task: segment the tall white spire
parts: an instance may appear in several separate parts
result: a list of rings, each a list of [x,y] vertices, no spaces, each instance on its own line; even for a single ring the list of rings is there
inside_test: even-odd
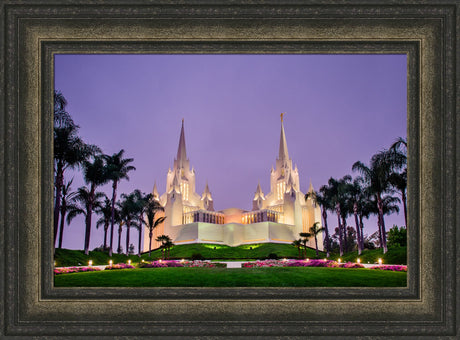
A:
[[[157,188],[156,181],[154,182],[154,186],[152,191],[153,199],[158,200],[159,200],[159,193]]]
[[[184,166],[187,159],[186,152],[185,138],[184,129],[184,119],[182,119],[182,125],[181,130],[179,143],[177,155],[176,159],[177,161],[178,167],[181,168]]]
[[[279,156],[278,160],[288,160],[289,158],[287,144],[285,136],[283,121],[283,117],[284,113],[281,113],[281,133],[280,137]]]

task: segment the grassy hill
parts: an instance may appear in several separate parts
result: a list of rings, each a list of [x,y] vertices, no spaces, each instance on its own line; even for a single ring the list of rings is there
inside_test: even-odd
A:
[[[298,258],[298,249],[289,244],[282,244],[267,243],[261,244],[242,245],[237,247],[209,244],[193,244],[173,246],[170,250],[169,255],[169,259],[191,259],[194,254],[201,254],[205,259],[210,260],[216,259],[223,260],[236,260],[263,259],[268,258],[271,254],[275,254],[279,258]],[[108,256],[108,252],[94,251],[90,251],[88,256],[81,250],[56,249],[55,256],[56,266],[68,266],[87,265],[89,260],[93,260],[93,265],[106,265],[111,258]],[[114,253],[112,259],[114,263],[126,263],[129,258],[133,263],[140,261],[138,255],[132,255],[128,256]],[[147,260],[162,259],[161,250],[157,249],[152,251],[150,258],[148,253],[143,253],[141,259]],[[311,258],[315,258],[315,249],[307,248],[307,257]],[[320,251],[319,258],[324,258],[325,254]]]
[[[198,244],[178,245],[171,248],[169,255],[170,259],[191,259],[194,254],[201,254],[206,260],[252,260],[269,258],[270,254],[275,254],[279,258],[298,258],[298,249],[289,244],[264,243],[260,244],[242,245],[237,247],[209,244]],[[108,257],[108,252],[94,251],[90,251],[88,256],[81,250],[56,249],[55,256],[56,266],[70,266],[87,265],[89,260],[92,260],[94,265],[106,265],[111,258],[114,263],[126,263],[129,258],[133,263],[141,261],[137,255],[132,255],[128,256],[114,253],[112,258]],[[365,249],[360,257],[362,263],[377,263],[378,258],[382,258],[383,262],[387,264],[407,264],[406,247],[398,247],[396,248],[390,248],[388,252],[384,255],[382,250],[378,249],[372,250]],[[147,253],[142,254],[141,258],[147,261],[162,258],[161,250],[155,249],[152,253],[150,258]],[[350,252],[341,257],[342,262],[356,262],[358,257],[357,252]],[[316,257],[315,250],[307,247],[307,257],[312,259]],[[340,255],[332,253],[330,259],[337,260]],[[325,253],[319,252],[319,258],[325,258]]]

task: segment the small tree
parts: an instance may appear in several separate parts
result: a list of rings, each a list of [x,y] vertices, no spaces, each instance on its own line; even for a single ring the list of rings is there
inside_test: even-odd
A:
[[[129,255],[133,255],[134,254],[134,250],[135,248],[133,244],[131,243],[129,246],[128,253]]]
[[[298,254],[299,252],[298,258],[300,259],[301,257],[301,253],[302,241],[299,237],[299,239],[293,241],[292,244],[294,246],[298,249]]]
[[[391,247],[402,247],[407,246],[407,229],[404,227],[397,228],[399,227],[397,225],[393,225],[393,227],[389,230],[388,235],[388,246]]]
[[[306,252],[307,247],[306,245],[309,239],[312,235],[309,233],[305,233],[303,232],[299,234],[302,239],[301,238],[301,243],[303,244],[305,255],[305,259],[307,256],[307,250]]]
[[[316,253],[316,257],[320,256],[319,255],[318,244],[317,238],[317,235],[325,230],[325,228],[319,226],[319,222],[315,222],[311,228],[310,229],[310,235],[314,235],[315,241]]]

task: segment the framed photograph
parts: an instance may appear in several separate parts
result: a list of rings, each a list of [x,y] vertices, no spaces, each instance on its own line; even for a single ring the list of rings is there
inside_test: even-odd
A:
[[[296,336],[369,336],[378,337],[405,336],[454,338],[458,333],[455,317],[458,304],[455,281],[459,271],[454,247],[458,241],[457,183],[458,153],[456,146],[456,73],[457,12],[460,6],[454,2],[398,5],[388,2],[377,5],[371,2],[329,5],[318,2],[256,3],[243,1],[234,3],[193,1],[186,4],[171,2],[79,2],[20,2],[2,2],[2,25],[5,39],[2,43],[2,84],[6,94],[2,100],[2,197],[3,207],[0,213],[3,227],[0,242],[3,258],[0,268],[5,279],[0,284],[2,298],[0,334],[6,336],[62,337],[135,336],[291,337]],[[405,55],[407,63],[408,217],[408,278],[406,287],[388,288],[248,287],[190,288],[58,288],[53,285],[53,100],[56,56],[81,54],[198,55]]]

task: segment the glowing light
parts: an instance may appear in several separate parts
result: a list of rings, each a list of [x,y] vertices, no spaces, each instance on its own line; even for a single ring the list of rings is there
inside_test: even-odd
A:
[[[186,261],[183,259],[182,258],[180,262],[183,263]]]
[[[54,261],[54,266],[56,266],[56,261]]]
[[[306,261],[307,262],[311,259],[307,258]]]
[[[341,259],[339,257],[338,262],[339,263],[341,263]]]
[[[128,260],[128,265],[131,265],[131,260]]]
[[[361,262],[361,261],[358,257],[357,262],[359,265]]]
[[[143,258],[141,261],[143,264],[145,262]]]
[[[382,265],[382,260],[380,257],[378,260],[379,265]]]
[[[109,260],[109,266],[112,266],[113,264],[113,260]]]
[[[159,262],[161,263],[162,261],[160,258]]]
[[[327,261],[327,258],[324,258],[324,261]]]
[[[283,261],[286,262],[288,260],[285,258],[283,258]]]
[[[92,266],[93,262],[92,260],[89,260],[88,263],[89,266]]]

